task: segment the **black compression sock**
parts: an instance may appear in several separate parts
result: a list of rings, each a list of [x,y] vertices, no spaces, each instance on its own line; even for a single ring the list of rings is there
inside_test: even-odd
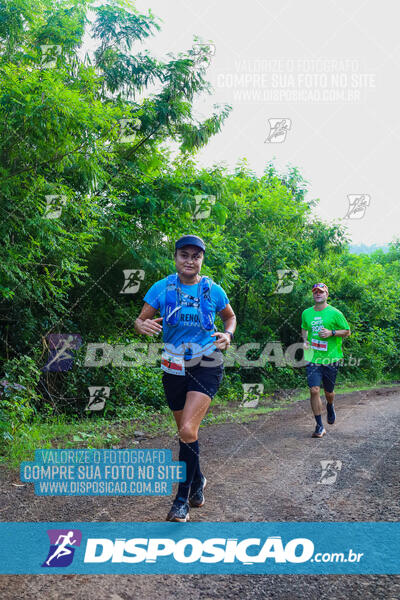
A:
[[[196,463],[196,469],[193,476],[193,482],[197,483],[201,481],[203,477],[203,475],[200,468],[199,457],[200,448],[199,447],[199,442],[198,445],[198,459]]]
[[[319,426],[323,426],[322,420],[322,416],[320,415],[315,415],[315,419],[317,423]]]
[[[197,470],[199,450],[198,440],[190,443],[186,443],[179,440],[180,447],[179,456],[179,461],[186,462],[186,480],[179,483],[176,499],[187,501],[190,487],[194,475]]]

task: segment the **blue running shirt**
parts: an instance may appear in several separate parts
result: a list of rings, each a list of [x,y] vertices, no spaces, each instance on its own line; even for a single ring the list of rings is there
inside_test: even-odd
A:
[[[163,320],[163,340],[165,344],[165,349],[176,355],[184,356],[185,348],[191,348],[193,357],[197,357],[203,354],[208,355],[217,349],[214,343],[215,338],[211,337],[213,330],[206,331],[201,328],[199,321],[197,308],[200,300],[196,297],[198,284],[187,285],[180,283],[183,298],[182,307],[179,311],[180,321],[176,327],[168,326]],[[165,295],[167,283],[167,277],[156,282],[147,292],[143,299],[147,303],[160,311],[161,316],[165,318]],[[211,288],[211,299],[213,307],[213,319],[215,319],[215,314],[224,309],[229,303],[228,298],[222,287],[214,282]]]

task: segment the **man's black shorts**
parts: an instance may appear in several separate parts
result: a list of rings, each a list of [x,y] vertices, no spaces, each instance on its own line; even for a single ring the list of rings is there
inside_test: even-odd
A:
[[[339,365],[339,361],[325,365],[313,363],[309,363],[306,365],[307,381],[309,387],[317,386],[320,387],[322,382],[324,390],[329,393],[333,392]]]
[[[221,350],[217,350],[208,356],[203,356],[194,366],[185,366],[185,375],[174,375],[163,371],[162,380],[167,401],[170,409],[174,411],[183,409],[186,401],[186,394],[190,391],[199,391],[213,398],[217,392],[222,380],[224,371],[223,360],[223,356]],[[210,366],[201,365],[201,362],[214,362],[214,365]]]

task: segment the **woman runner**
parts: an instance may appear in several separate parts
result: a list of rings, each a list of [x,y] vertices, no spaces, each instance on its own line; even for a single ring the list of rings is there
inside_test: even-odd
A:
[[[164,349],[161,362],[163,385],[167,402],[174,415],[179,435],[179,461],[186,462],[186,480],[179,482],[176,497],[167,516],[168,521],[186,522],[189,518],[189,507],[200,507],[204,505],[204,490],[207,480],[200,470],[198,434],[199,427],[222,380],[224,367],[222,351],[230,345],[236,326],[236,318],[223,289],[209,278],[199,275],[205,252],[205,242],[196,235],[186,235],[176,240],[174,253],[176,273],[156,282],[145,295],[143,308],[135,323],[135,329],[138,333],[153,336],[163,332]],[[214,320],[217,312],[224,323],[224,332],[215,331]],[[162,317],[153,319],[158,309]]]

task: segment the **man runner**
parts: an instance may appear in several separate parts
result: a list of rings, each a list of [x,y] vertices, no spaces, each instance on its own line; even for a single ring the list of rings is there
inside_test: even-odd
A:
[[[340,361],[343,357],[342,344],[342,339],[351,336],[350,327],[342,312],[327,303],[329,293],[328,288],[324,283],[315,283],[312,288],[314,306],[304,310],[302,314],[302,336],[304,344],[304,358],[307,363],[306,368],[308,385],[310,389],[310,397],[311,405],[316,422],[316,428],[311,437],[322,438],[326,431],[322,422],[322,404],[320,396],[320,387],[322,382],[327,403],[327,424],[334,424],[336,416],[334,406],[334,387]]]

